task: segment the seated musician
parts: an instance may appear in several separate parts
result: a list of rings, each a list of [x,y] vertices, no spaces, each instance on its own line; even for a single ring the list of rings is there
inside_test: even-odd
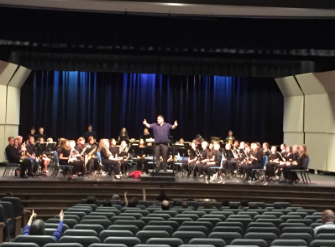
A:
[[[21,166],[20,173],[20,177],[23,178],[28,178],[29,175],[30,176],[34,177],[34,175],[32,171],[32,163],[27,158],[26,160],[26,156],[23,156],[18,153],[14,146],[14,137],[8,137],[8,143],[9,143],[5,150],[8,162],[10,163],[14,163],[22,165]],[[25,174],[26,171],[28,171],[28,176],[26,175]],[[15,170],[15,174],[17,177],[17,174]]]
[[[296,145],[293,146],[293,156],[291,164],[287,163],[287,166],[283,168],[284,178],[290,183],[294,183],[292,182],[298,183],[300,180],[297,175],[296,172],[292,172],[289,170],[295,169],[293,170],[300,169],[305,169],[305,168],[307,161],[308,155],[307,151],[307,147],[303,144],[304,145],[300,145],[300,147]],[[298,147],[300,151],[300,153],[298,153],[298,152]]]
[[[269,157],[268,162],[266,165],[266,169],[265,174],[268,180],[272,180],[273,179],[275,175],[275,171],[277,168],[280,162],[281,158],[280,154],[277,151],[277,147],[272,145],[271,150]]]
[[[118,143],[121,143],[122,141],[126,141],[126,143],[129,143],[129,136],[127,132],[126,128],[122,128],[119,134],[118,139]]]
[[[41,149],[37,148],[35,151],[36,157],[40,158],[43,161],[41,161],[43,168],[42,173],[45,174],[49,173],[47,169],[47,165],[48,166],[50,162],[50,158],[47,157],[45,149]],[[40,142],[40,144],[43,144],[44,142],[44,138],[39,137],[38,142]]]
[[[88,139],[88,143],[84,144],[85,154],[86,169],[89,174],[93,176],[95,174],[95,170],[97,170],[99,165],[96,153],[98,147],[96,143],[95,142],[95,138],[94,140],[93,136],[89,136]]]
[[[99,142],[99,146],[97,151],[100,152],[101,156],[102,164],[105,165],[110,166],[108,165],[113,165],[114,175],[115,173],[114,177],[117,179],[120,179],[120,162],[119,162],[116,157],[115,159],[109,150],[109,143],[108,139],[101,139]],[[111,175],[111,170],[110,173]]]
[[[188,156],[187,161],[183,168],[186,169],[187,169],[187,177],[189,177],[194,169],[195,169],[196,165],[198,159],[196,153],[196,146],[195,142],[192,142],[191,145],[191,149],[188,149]]]
[[[26,155],[28,158],[32,163],[33,167],[33,171],[36,172],[37,170],[38,165],[40,164],[42,160],[37,156],[36,157],[35,148],[35,138],[34,136],[30,136],[28,139],[28,144],[26,146]]]
[[[70,140],[68,140],[62,141],[63,145],[61,147],[59,154],[59,163],[62,165],[70,165],[74,167],[70,170],[66,171],[62,171],[62,172],[65,177],[67,172],[71,177],[69,177],[69,179],[73,179],[78,178],[76,174],[80,175],[83,171],[83,162],[78,160],[77,159],[77,154],[74,148],[75,147],[75,143],[72,139],[70,146]]]
[[[213,157],[214,157],[213,161],[209,160],[211,161],[207,163],[207,167],[214,166],[220,167],[222,158],[222,154],[219,149],[220,149],[220,145],[218,141],[214,141],[213,144]],[[214,175],[211,177],[210,181],[212,181],[216,180],[219,174],[223,174],[223,173],[222,169],[225,169],[224,165],[222,168],[214,171]],[[210,172],[208,172],[208,179],[210,175]],[[230,144],[229,145],[230,147]]]
[[[130,168],[129,159],[130,156],[128,152],[128,147],[126,141],[121,141],[121,143],[119,149],[118,157],[120,158],[121,169],[123,173],[123,174],[125,177],[128,171],[129,173]]]
[[[77,141],[77,144],[75,148],[78,152],[79,153],[81,154],[83,152],[85,143],[85,138],[83,137],[79,137]]]
[[[136,157],[137,169],[139,169],[147,174],[148,174],[148,161],[145,154],[141,153],[141,149],[147,148],[145,146],[145,141],[142,137],[139,141],[139,144],[136,151],[137,156]]]
[[[118,146],[117,148],[116,146],[116,142],[115,138],[111,138],[113,139],[110,139],[110,145],[109,150],[112,154],[114,158],[117,158],[119,150]]]
[[[264,142],[262,146],[263,148],[263,156],[265,156],[269,157],[270,155],[269,144],[266,142]]]
[[[209,167],[214,166],[219,166],[221,161],[222,154],[219,151],[220,146],[218,142],[213,143],[210,143],[209,148],[209,152],[207,152],[207,157],[205,161],[201,166],[199,170],[200,178],[204,176],[203,173],[206,172],[208,176],[208,178],[210,177],[210,173],[208,169]],[[216,176],[217,178],[217,173]]]
[[[58,156],[61,150],[63,145],[65,144],[66,140],[65,138],[60,138],[58,139],[58,143],[56,149],[57,153],[58,151]]]
[[[235,136],[234,138],[233,133],[230,129],[228,132],[228,135],[225,140],[225,143],[228,143],[233,144],[235,140]]]
[[[284,143],[283,142],[280,146],[281,151],[281,155],[284,157],[286,154],[287,156],[286,148],[286,144]]]
[[[237,140],[235,140],[233,146],[232,150],[238,150],[240,145],[239,141]]]
[[[207,154],[209,150],[208,149],[208,142],[204,141],[201,142],[201,148],[203,148],[199,151],[200,155],[201,156],[198,156],[196,163],[196,168],[194,170],[194,177],[196,177],[197,172],[200,177],[200,169],[202,165],[203,164],[204,164],[208,161],[207,158]],[[196,145],[197,146],[197,143],[194,141]],[[197,147],[195,148],[197,149]]]
[[[228,179],[232,176],[236,169],[236,161],[238,160],[238,156],[235,154],[234,156],[234,152],[231,149],[231,145],[227,143],[225,146],[224,153],[223,151],[224,156],[223,165],[225,168]]]
[[[146,144],[146,139],[152,138],[152,136],[149,132],[149,129],[148,128],[144,128],[144,134],[139,138],[144,140],[144,144]]]
[[[287,145],[285,151],[279,152],[278,153],[280,157],[279,164],[278,166],[277,164],[277,168],[276,175],[277,173],[276,179],[279,179],[283,170],[283,168],[291,164],[290,161],[291,163],[293,159],[293,155],[294,155],[292,151],[292,147]]]
[[[244,164],[241,165],[242,171],[243,169],[243,174],[246,175],[245,180],[246,182],[249,181],[249,178],[253,179],[252,169],[262,168],[263,164],[263,156],[262,152],[259,147],[260,146],[255,143],[252,143],[251,146],[250,156],[249,157]]]

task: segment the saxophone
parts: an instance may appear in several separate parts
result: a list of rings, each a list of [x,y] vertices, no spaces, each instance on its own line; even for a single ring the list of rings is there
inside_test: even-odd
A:
[[[91,151],[86,155],[85,156],[85,168],[86,166],[88,161],[93,158],[93,155],[97,148],[98,147],[94,147],[92,151]]]

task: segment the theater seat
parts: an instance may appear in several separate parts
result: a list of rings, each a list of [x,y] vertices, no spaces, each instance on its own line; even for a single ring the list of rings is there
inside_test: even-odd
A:
[[[0,247],[39,247],[36,243],[28,242],[4,242],[0,244]]]
[[[83,245],[79,243],[48,243],[50,244],[46,244],[42,247],[83,247]]]
[[[216,247],[225,247],[226,244],[224,240],[217,238],[194,238],[190,240],[189,244],[192,245],[212,245]]]

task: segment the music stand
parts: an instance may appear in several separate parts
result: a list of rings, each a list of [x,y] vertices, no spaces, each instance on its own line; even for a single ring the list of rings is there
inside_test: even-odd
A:
[[[154,150],[153,146],[146,146],[148,147],[152,147],[153,162],[153,169],[155,169],[156,163]],[[154,144],[155,142],[156,141],[152,138],[147,138],[149,139],[145,139],[146,143],[150,143]]]
[[[49,143],[47,141],[46,145],[45,150],[47,154],[49,154],[53,152],[55,150],[56,144],[55,142]]]
[[[38,152],[42,153],[46,151],[46,149],[47,143],[44,143],[36,142],[34,148],[35,146],[35,153]],[[46,175],[41,172],[38,174],[37,175],[37,176],[42,175]]]

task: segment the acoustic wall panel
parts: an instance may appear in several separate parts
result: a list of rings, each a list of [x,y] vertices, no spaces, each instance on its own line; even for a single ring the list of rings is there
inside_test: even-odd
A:
[[[7,91],[7,87],[4,85],[0,85],[0,124],[5,124],[6,118],[6,101]]]
[[[335,154],[334,156],[335,150],[335,134],[328,134],[327,139],[328,137],[328,148],[326,149],[327,151],[327,171],[331,172],[335,172]]]
[[[283,131],[286,132],[303,132],[304,114],[304,97],[302,96],[292,96],[290,97],[284,97],[284,112]]]
[[[4,136],[6,145],[7,147],[8,143],[7,138],[10,136],[16,137],[18,136],[18,132],[19,126],[17,125],[5,125],[4,128],[4,132],[5,136]]]
[[[305,113],[304,132],[322,132],[327,133],[330,128],[332,111],[331,110],[329,98],[327,94],[320,94],[316,95],[305,95]]]
[[[305,133],[305,145],[306,143],[308,153],[311,159],[310,163],[309,168],[318,170],[327,171],[328,152],[328,148],[330,139],[329,138],[329,134],[325,133]]]
[[[289,77],[279,78],[275,79],[276,82],[284,97],[293,96],[301,96],[303,95],[301,90],[299,86],[297,85],[296,81],[293,76],[287,76]]]
[[[20,89],[24,83],[25,81],[28,77],[31,71],[31,70],[24,67],[20,66],[15,73],[15,74],[10,81],[8,85],[8,86],[15,87]]]
[[[310,73],[306,74],[296,75],[296,77],[305,95],[319,94],[334,93],[335,93],[335,71],[329,71],[331,72],[314,73]]]
[[[20,89],[18,88],[8,86],[7,104],[6,123],[6,124],[15,125],[19,125],[20,117],[19,119],[20,109]]]
[[[13,76],[18,66],[14,64],[6,62],[2,62],[4,63],[0,66],[0,85],[8,85],[9,82]]]
[[[328,97],[330,106],[329,123],[329,128],[327,132],[330,133],[335,133],[335,94],[329,94]]]
[[[4,156],[4,151],[6,146],[7,146],[6,142],[7,143],[5,135],[5,125],[1,125],[0,123],[0,162],[4,162],[5,161]]]
[[[284,142],[287,146],[288,145],[292,146],[297,144],[298,145],[304,144],[304,134],[303,132],[299,133],[293,132],[284,132]]]

